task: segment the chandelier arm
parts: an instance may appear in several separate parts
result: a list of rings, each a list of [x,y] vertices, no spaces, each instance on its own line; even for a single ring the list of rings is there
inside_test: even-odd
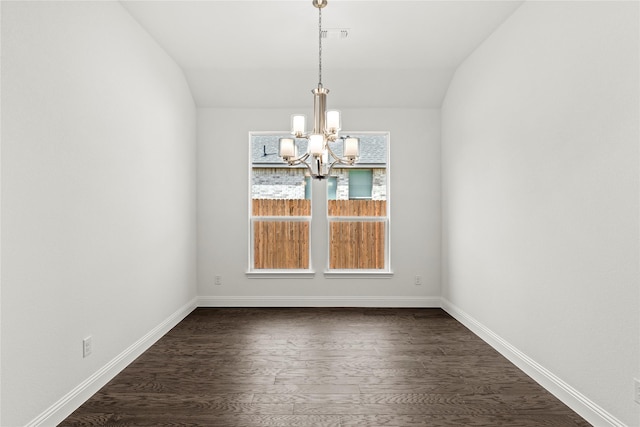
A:
[[[353,165],[355,161],[351,160],[348,160],[343,157],[337,156],[331,149],[328,142],[327,141],[326,146],[326,147],[329,153],[333,159],[337,162],[341,164],[349,165]],[[344,137],[341,137],[337,139],[344,139]]]
[[[329,153],[334,159],[338,159],[339,158],[331,149],[329,144],[329,140],[327,139],[326,145],[325,145]]]
[[[300,162],[305,165],[309,171],[310,175],[315,178],[315,174],[314,176],[313,171],[310,165],[306,162]]]
[[[308,169],[311,176],[315,178],[319,177],[318,176],[317,174],[314,174],[312,168],[309,163],[305,161],[309,156],[309,154],[307,153],[301,157],[297,159],[291,160],[287,162],[289,166],[292,166],[303,165]]]
[[[331,176],[332,171],[334,167],[338,164],[342,164],[346,165],[353,166],[354,162],[352,161],[345,161],[340,159],[336,159],[335,161],[331,163],[329,167],[327,172],[327,176]]]
[[[331,176],[332,171],[334,167],[338,162],[338,160],[335,160],[335,161],[331,163],[330,167],[329,167],[327,172],[327,176]]]
[[[287,161],[288,165],[291,166],[303,165],[308,169],[311,176],[316,179],[320,177],[320,175],[318,174],[314,174],[312,166],[306,160],[310,157],[310,153],[307,152],[298,158]]]
[[[295,166],[300,164],[304,164],[307,165],[306,161],[310,154],[308,153],[306,153],[301,156],[295,159],[290,160],[287,162],[289,165],[290,166]]]

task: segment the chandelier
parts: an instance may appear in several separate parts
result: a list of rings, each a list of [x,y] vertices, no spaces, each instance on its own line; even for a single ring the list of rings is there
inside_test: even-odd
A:
[[[327,4],[327,0],[313,0],[311,4],[318,9],[319,16],[318,25],[319,46],[318,59],[319,82],[317,88],[312,90],[314,98],[314,120],[312,132],[305,132],[306,119],[304,115],[296,114],[292,116],[291,131],[292,137],[279,138],[279,156],[291,166],[303,165],[307,167],[312,178],[321,180],[329,177],[335,164],[353,165],[359,156],[359,138],[347,136],[339,136],[341,125],[340,112],[335,110],[326,111],[326,101],[329,90],[323,87],[322,82],[322,10]],[[307,149],[302,155],[298,155],[298,146],[295,139],[303,139],[307,141]],[[339,145],[339,140],[342,144],[342,155],[337,155],[334,151]],[[330,143],[334,143],[334,150],[330,147]]]

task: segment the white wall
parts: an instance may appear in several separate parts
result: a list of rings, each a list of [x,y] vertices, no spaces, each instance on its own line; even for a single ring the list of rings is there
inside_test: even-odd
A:
[[[248,266],[248,178],[249,156],[248,132],[253,131],[282,131],[288,129],[291,114],[301,109],[198,109],[198,288],[203,304],[218,305],[289,305],[381,305],[424,304],[439,300],[440,290],[440,186],[439,111],[424,109],[343,109],[343,126],[355,131],[390,131],[391,215],[391,241],[393,277],[384,279],[325,279],[323,274],[326,264],[326,231],[321,220],[314,223],[312,233],[312,254],[316,276],[312,279],[250,279],[245,276]],[[325,190],[325,182],[313,182],[315,195]],[[319,203],[314,205],[314,214],[321,218],[323,206]],[[414,285],[414,275],[423,275],[423,286]],[[214,286],[215,275],[222,276],[222,286]]]
[[[526,2],[457,69],[442,107],[443,173],[443,295],[454,306],[463,311],[629,427],[640,425],[640,406],[632,400],[632,377],[640,377],[639,324],[639,167],[638,2]],[[602,426],[603,420],[591,420]]]
[[[2,425],[16,426],[28,423],[166,319],[195,298],[195,130],[196,110],[182,72],[117,2],[2,2],[2,11],[2,297]],[[83,360],[81,340],[89,334],[93,337],[93,355]]]

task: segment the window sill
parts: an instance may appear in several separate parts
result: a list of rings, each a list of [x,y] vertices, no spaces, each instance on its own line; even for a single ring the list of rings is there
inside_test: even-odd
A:
[[[368,270],[333,270],[324,272],[324,277],[328,279],[341,279],[364,278],[368,279],[371,278],[392,278],[394,274],[392,271]]]
[[[254,270],[252,271],[248,271],[245,273],[247,278],[252,279],[258,279],[271,278],[278,279],[307,278],[311,278],[315,277],[315,271],[311,270]]]

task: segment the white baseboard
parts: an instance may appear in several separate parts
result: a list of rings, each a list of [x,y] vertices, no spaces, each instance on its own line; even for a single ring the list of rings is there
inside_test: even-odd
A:
[[[522,352],[471,316],[444,298],[436,297],[347,297],[324,296],[318,297],[276,296],[201,296],[184,305],[160,324],[64,396],[27,425],[29,427],[57,425],[159,339],[197,307],[323,307],[442,308],[508,359],[573,410],[595,426],[612,427],[627,427],[626,425],[558,377]]]
[[[441,308],[441,297],[374,297],[352,296],[308,296],[304,297],[298,296],[201,296],[198,300],[198,307],[370,307],[393,308]]]
[[[442,308],[453,317],[485,341],[538,383],[590,423],[595,426],[610,427],[627,427],[626,425],[551,372],[519,350],[501,337],[471,316],[444,298],[442,298]]]
[[[72,390],[25,426],[27,427],[46,426],[54,426],[61,422],[121,371],[182,320],[197,307],[197,298],[194,298],[141,338]]]

